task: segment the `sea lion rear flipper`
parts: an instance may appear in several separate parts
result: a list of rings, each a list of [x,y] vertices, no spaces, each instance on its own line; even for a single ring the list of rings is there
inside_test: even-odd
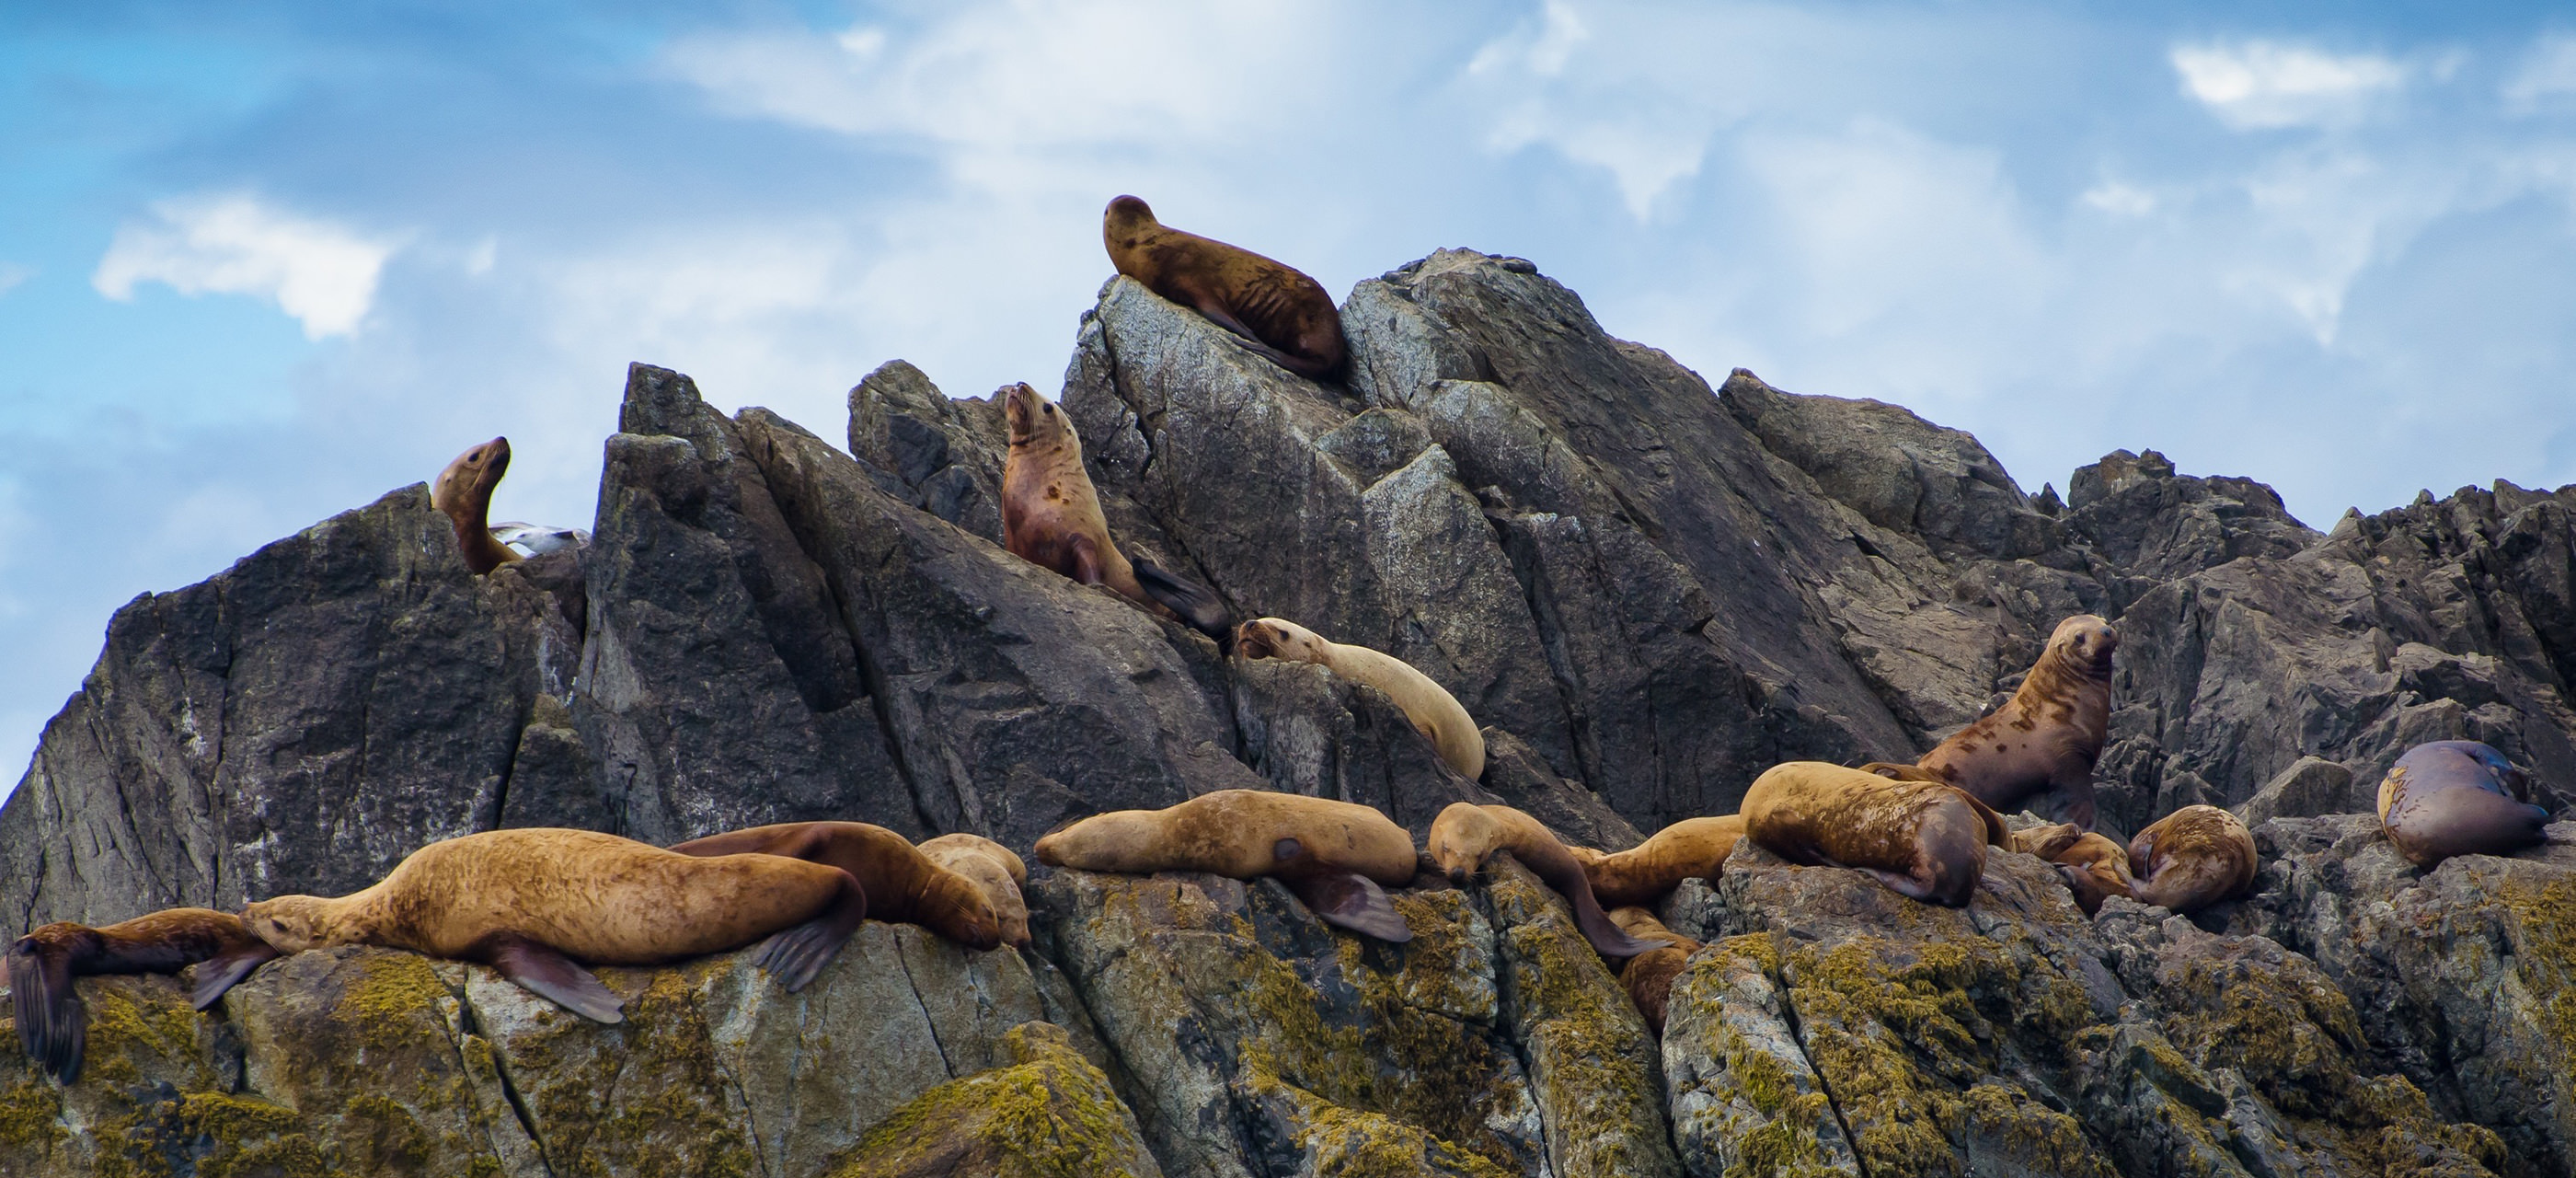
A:
[[[1342,872],[1286,878],[1282,880],[1321,921],[1391,943],[1405,943],[1413,938],[1408,924],[1392,905],[1382,888],[1373,880],[1356,873]]]
[[[67,952],[40,944],[31,938],[22,938],[9,950],[9,978],[15,1024],[24,1053],[66,1085],[76,1078],[81,1068],[85,1047],[86,1013],[75,987]]]
[[[281,954],[262,942],[251,946],[232,950],[218,955],[199,964],[191,995],[192,1008],[202,1011],[212,1005],[228,990],[245,979],[261,965]]]
[[[1232,618],[1222,601],[1209,589],[1174,575],[1147,560],[1131,558],[1131,565],[1141,587],[1148,596],[1172,611],[1191,627],[1220,640],[1232,631]]]
[[[487,963],[518,985],[585,1018],[602,1023],[622,1023],[622,1001],[594,975],[553,948],[519,936],[503,934],[486,951]]]
[[[1592,895],[1587,883],[1580,894],[1572,897],[1578,928],[1599,954],[1612,958],[1632,958],[1662,946],[1664,942],[1640,939],[1630,935],[1608,919]]]

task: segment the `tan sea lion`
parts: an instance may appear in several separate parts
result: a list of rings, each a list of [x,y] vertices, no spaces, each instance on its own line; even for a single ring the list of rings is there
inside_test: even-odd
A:
[[[2081,910],[2088,916],[2095,915],[2108,895],[2130,895],[2134,880],[2130,871],[2128,853],[2110,838],[2068,823],[2032,827],[2012,832],[2012,848],[2056,864]]]
[[[1715,880],[1723,861],[1745,831],[1744,818],[1740,814],[1686,819],[1670,824],[1638,846],[1626,851],[1607,854],[1581,846],[1570,850],[1582,864],[1599,903],[1612,908],[1654,903],[1691,878]]]
[[[1330,295],[1313,278],[1284,264],[1232,245],[1162,226],[1145,201],[1122,194],[1104,210],[1104,241],[1115,268],[1171,302],[1192,308],[1238,337],[1246,348],[1308,378],[1325,379],[1338,375],[1345,366],[1347,349],[1339,317]]]
[[[1624,933],[1604,914],[1581,864],[1556,834],[1529,814],[1509,806],[1454,802],[1436,816],[1426,843],[1431,860],[1455,883],[1465,885],[1495,851],[1508,851],[1540,880],[1568,900],[1580,931],[1598,952],[1607,957],[1622,958],[1642,953],[1652,945]]]
[[[1671,985],[1702,943],[1666,928],[1647,908],[1632,905],[1613,908],[1607,915],[1625,934],[1660,945],[1625,961],[1617,976],[1658,1038],[1665,1028]]]
[[[934,862],[975,882],[991,901],[1001,921],[1001,932],[1004,942],[1016,946],[1027,947],[1032,941],[1024,892],[1028,873],[1020,857],[1003,845],[978,835],[960,833],[940,836],[918,844],[920,850]]]
[[[1821,762],[1789,762],[1764,771],[1749,788],[1741,807],[1748,839],[1795,864],[1847,866],[1867,872],[1892,889],[1911,898],[1955,907],[1967,904],[1981,876],[1987,845],[2010,846],[2010,833],[1999,816],[1968,792],[1939,782],[1893,780],[1860,770]]]
[[[2090,830],[2096,817],[2092,773],[2107,733],[2113,656],[2119,641],[2117,631],[2100,617],[2079,614],[2061,621],[2017,691],[2005,705],[1946,739],[1917,762],[1997,810],[2020,810],[2033,794],[2052,789],[2058,793],[2057,818]]]
[[[475,574],[486,574],[503,564],[522,560],[521,555],[494,537],[487,522],[492,494],[508,468],[511,452],[507,437],[496,437],[490,441],[470,448],[453,459],[432,484],[431,498],[433,507],[450,517],[467,568]]]
[[[767,825],[704,837],[671,846],[672,851],[696,857],[748,854],[775,855],[835,867],[856,878],[868,899],[868,915],[878,920],[916,924],[969,948],[986,951],[1002,943],[1002,918],[985,890],[969,877],[942,866],[900,834],[880,826],[855,822],[818,821]]]
[[[2529,794],[2529,777],[2491,746],[2475,741],[2439,741],[2419,745],[2407,751],[2386,774],[2379,788],[2377,806],[2385,832],[2403,856],[2418,867],[2429,869],[2450,856],[2469,854],[2506,854],[2544,841],[2549,812],[2519,800]]]
[[[1221,640],[1229,631],[1231,614],[1213,592],[1142,560],[1131,561],[1114,544],[1084,463],[1080,437],[1060,406],[1039,396],[1031,386],[1021,382],[1002,391],[1009,434],[1001,504],[1006,548],[1015,555],[1081,583],[1104,585],[1158,616],[1171,617]]]
[[[2147,827],[2132,840],[2125,859],[2135,878],[2126,893],[2138,901],[2185,913],[2245,894],[2251,889],[2260,866],[2256,844],[2244,823],[2228,810],[2206,805],[2187,805]]]
[[[1280,878],[1322,921],[1392,942],[1410,941],[1412,933],[1381,888],[1411,883],[1419,859],[1410,835],[1374,808],[1339,801],[1254,790],[1230,789],[1211,792],[1162,810],[1115,811],[1086,818],[1040,838],[1033,849],[1040,863],[1082,870],[1142,874],[1164,871],[1199,871],[1245,880],[1269,876]]]
[[[284,896],[249,904],[242,918],[254,935],[283,953],[351,943],[376,945],[489,965],[523,987],[595,1022],[621,1022],[621,1002],[584,965],[650,965],[733,950],[776,933],[757,964],[783,977],[790,992],[803,989],[862,922],[868,903],[858,880],[839,868],[761,853],[700,858],[605,834],[570,829],[520,828],[485,832],[437,842],[412,853],[378,884],[344,897]]]
[[[1370,648],[1332,642],[1295,623],[1271,616],[1246,622],[1235,631],[1237,653],[1248,658],[1275,658],[1319,664],[1343,679],[1372,686],[1388,695],[1452,768],[1470,780],[1481,778],[1485,762],[1485,745],[1480,729],[1454,696],[1422,672],[1401,660]]]
[[[172,973],[190,965],[200,965],[190,999],[202,1011],[276,952],[248,931],[237,915],[198,908],[178,908],[97,928],[63,921],[45,925],[16,940],[8,951],[8,971],[15,1027],[24,1052],[66,1084],[76,1079],[84,1059],[87,1013],[74,985],[77,977],[103,974]]]

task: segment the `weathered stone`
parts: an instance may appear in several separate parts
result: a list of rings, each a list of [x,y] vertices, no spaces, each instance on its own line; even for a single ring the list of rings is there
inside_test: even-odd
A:
[[[1073,1050],[1060,1027],[1033,1021],[1013,1029],[1006,1038],[1011,1058],[994,1068],[933,1088],[880,1123],[853,1149],[850,1161],[831,1172],[834,1178],[945,1178],[952,1175],[1012,1178],[1160,1178],[1161,1172],[1141,1142],[1134,1118],[1111,1089],[1108,1077]]]

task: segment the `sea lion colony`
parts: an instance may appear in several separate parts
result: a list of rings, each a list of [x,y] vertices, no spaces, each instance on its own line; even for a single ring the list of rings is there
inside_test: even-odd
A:
[[[1528,813],[1459,802],[1438,815],[1421,850],[1408,831],[1368,806],[1264,791],[1224,789],[1162,810],[1095,814],[1038,839],[1031,853],[1056,869],[1135,873],[1186,871],[1280,880],[1325,924],[1396,944],[1413,935],[1386,889],[1470,884],[1494,856],[1507,852],[1565,899],[1580,931],[1611,963],[1658,1034],[1670,985],[1699,943],[1660,924],[1651,908],[1689,879],[1714,880],[1744,840],[1796,865],[1857,870],[1923,903],[1968,906],[1995,849],[2054,863],[2077,906],[2091,915],[2113,894],[2186,912],[2248,893],[2260,868],[2252,835],[2232,812],[2187,805],[2142,830],[2127,847],[2093,830],[2092,771],[2104,743],[2119,633],[2106,619],[2080,614],[2062,621],[2008,702],[1909,763],[1784,763],[1757,775],[1737,814],[1686,818],[1615,854],[1568,844]],[[181,907],[102,927],[52,923],[16,939],[7,955],[15,1028],[30,1056],[66,1084],[81,1070],[86,1020],[75,979],[91,974],[195,971],[191,998],[201,1011],[273,957],[336,944],[375,944],[483,964],[588,1020],[617,1022],[622,1004],[586,967],[660,964],[766,942],[757,962],[792,992],[810,983],[865,917],[913,922],[975,950],[1030,944],[1025,864],[1014,850],[969,832],[912,843],[886,828],[851,821],[797,823],[712,834],[665,849],[586,830],[523,829],[482,832],[421,847],[376,884],[346,897],[274,896],[233,913]],[[1376,649],[1335,642],[1285,618],[1241,622],[1216,592],[1119,550],[1102,515],[1071,420],[1028,385],[1003,390],[1010,440],[1001,503],[1009,552],[1228,644],[1234,657],[1302,660],[1389,695],[1448,767],[1472,781],[1484,772],[1484,737],[1460,701],[1424,672]],[[1122,195],[1104,211],[1104,242],[1117,271],[1222,326],[1250,353],[1307,378],[1332,379],[1348,364],[1337,310],[1315,280],[1267,257],[1160,225],[1143,201]],[[2385,834],[2407,860],[2427,870],[2453,855],[2508,854],[2540,842],[2548,813],[2530,803],[2527,775],[2486,744],[2444,740],[2414,747],[2385,775],[2377,802]],[[453,521],[461,563],[476,574],[588,539],[581,531],[488,521],[492,497],[511,460],[506,437],[464,451],[435,479],[431,504]],[[2013,830],[1996,811],[2044,799],[2060,822]]]

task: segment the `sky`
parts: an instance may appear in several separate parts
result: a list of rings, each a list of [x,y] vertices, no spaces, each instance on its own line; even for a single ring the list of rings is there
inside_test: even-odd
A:
[[[1885,399],[1976,434],[2031,491],[2116,448],[2163,450],[2185,472],[2262,478],[2311,526],[2500,478],[2543,488],[2576,478],[2576,19],[2518,6],[2311,4],[1178,2],[189,4],[92,1],[0,5],[0,668],[0,782],[13,782],[126,600],[199,581],[267,542],[433,474],[460,450],[501,433],[516,452],[495,516],[587,527],[628,361],[688,371],[718,406],[768,405],[830,439],[844,433],[846,389],[887,359],[910,359],[952,396],[1060,382],[1080,316],[1110,273],[1097,222],[1109,196],[1144,195],[1165,222],[1292,262],[1335,293],[1445,246],[1524,256],[1579,293],[1610,332],[1662,348],[1715,382],[1740,365],[1787,391]]]

